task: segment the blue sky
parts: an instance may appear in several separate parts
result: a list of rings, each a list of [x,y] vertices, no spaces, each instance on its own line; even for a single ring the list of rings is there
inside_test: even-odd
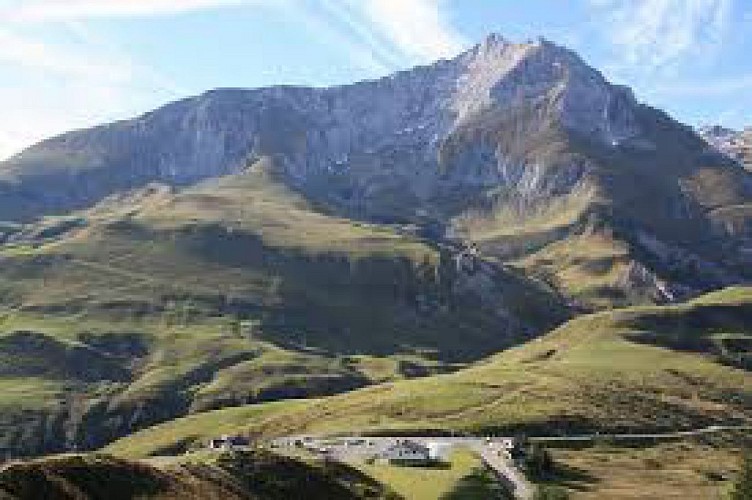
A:
[[[169,101],[216,87],[254,87],[281,83],[323,86],[377,77],[401,69],[455,55],[493,31],[517,42],[542,36],[573,48],[614,82],[632,86],[639,98],[691,124],[719,123],[738,128],[752,123],[752,2],[747,0],[0,0],[0,106],[5,114],[0,126],[0,159],[44,137],[72,129],[135,115]]]

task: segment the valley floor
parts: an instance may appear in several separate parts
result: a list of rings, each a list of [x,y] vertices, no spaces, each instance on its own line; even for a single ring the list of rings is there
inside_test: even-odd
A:
[[[510,498],[472,449],[460,444],[450,452],[445,463],[433,466],[399,466],[361,460],[322,460],[313,453],[298,447],[285,447],[272,452],[259,449],[230,452],[202,450],[179,456],[150,458],[134,461],[98,454],[56,456],[24,462],[15,462],[0,469],[0,498],[18,500],[37,498],[73,499],[124,498],[164,499],[173,498],[234,498],[238,499],[329,498],[412,500],[462,500]],[[685,438],[680,441],[649,446],[619,446],[603,443],[579,449],[548,448],[554,462],[553,471],[536,481],[542,488],[553,487],[575,500],[602,499],[614,500],[663,499],[703,500],[724,498],[737,474],[740,461],[739,445],[749,438],[748,434],[728,432],[712,436]]]
[[[476,455],[467,450],[456,450],[446,465],[435,467],[410,467],[385,464],[362,464],[357,467],[368,476],[385,485],[405,499],[416,500],[467,500],[496,498],[505,494],[493,476],[481,463]]]

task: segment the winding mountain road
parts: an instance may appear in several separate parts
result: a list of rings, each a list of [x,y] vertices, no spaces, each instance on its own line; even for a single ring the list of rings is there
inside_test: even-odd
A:
[[[514,496],[516,498],[520,500],[528,500],[532,499],[535,493],[535,486],[527,480],[522,472],[514,466],[512,462],[506,458],[501,449],[495,446],[491,445],[480,448],[479,454],[484,464],[496,474],[498,480],[506,485]]]
[[[489,438],[469,436],[438,437],[434,436],[382,436],[374,437],[354,436],[322,437],[306,436],[295,436],[276,439],[272,443],[277,447],[294,446],[299,443],[314,451],[324,451],[330,459],[344,462],[363,460],[375,456],[400,440],[407,440],[426,445],[430,443],[439,444],[445,448],[465,447],[478,454],[485,465],[494,472],[498,480],[511,490],[515,498],[522,500],[529,500],[533,498],[536,488],[504,453],[502,443],[506,438],[497,437]],[[752,426],[744,425],[728,426],[714,425],[700,429],[662,433],[604,434],[587,434],[572,436],[538,437],[528,437],[529,441],[544,444],[552,444],[566,442],[592,441],[602,439],[609,441],[664,440],[687,438],[727,431],[752,431]]]

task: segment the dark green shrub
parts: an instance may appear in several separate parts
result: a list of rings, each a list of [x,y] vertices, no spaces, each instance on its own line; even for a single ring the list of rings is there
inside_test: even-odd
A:
[[[742,460],[741,469],[735,480],[730,496],[730,500],[752,500],[752,450],[747,450],[744,454]]]
[[[561,487],[555,486],[540,486],[536,491],[533,500],[568,500],[570,497],[569,492],[565,489]]]

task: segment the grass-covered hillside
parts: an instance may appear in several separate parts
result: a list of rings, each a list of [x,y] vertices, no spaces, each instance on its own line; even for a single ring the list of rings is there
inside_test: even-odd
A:
[[[263,160],[245,173],[208,182],[177,193],[157,186],[107,199],[90,210],[63,217],[52,217],[27,226],[7,226],[0,256],[0,449],[26,454],[95,447],[142,427],[192,412],[261,401],[331,394],[381,381],[419,376],[448,370],[542,333],[566,317],[560,302],[545,287],[479,259],[458,268],[452,252],[380,226],[351,221],[322,213],[277,181],[274,163]]]
[[[119,454],[139,456],[179,449],[213,434],[230,431],[274,435],[320,432],[375,431],[418,429],[434,429],[508,433],[522,430],[533,433],[616,431],[660,432],[703,427],[715,424],[749,424],[752,420],[752,374],[748,365],[752,339],[752,288],[730,288],[678,306],[654,306],[599,313],[576,318],[543,337],[507,351],[459,372],[414,380],[387,383],[331,397],[304,402],[255,405],[200,414],[147,429],[115,443],[108,449]]]
[[[139,499],[217,498],[237,500],[285,500],[293,498],[330,499],[400,498],[391,495],[390,490],[365,474],[343,465],[308,462],[289,458],[262,451],[198,455],[184,459],[155,464],[128,461],[105,455],[65,455],[13,464],[0,472],[0,498],[11,500],[39,499],[74,500],[114,500]]]
[[[361,463],[356,465],[364,474],[389,488],[397,498],[413,500],[477,500],[494,498],[501,499],[510,498],[510,494],[499,482],[490,470],[482,464],[478,455],[466,449],[458,449],[451,453],[444,462],[430,467],[415,467],[378,463]]]
[[[46,499],[51,500],[204,499],[259,500],[318,499],[463,500],[497,498],[509,498],[507,493],[477,455],[466,449],[456,450],[442,462],[431,466],[417,467],[361,462],[352,464],[325,460],[303,451],[294,456],[278,454],[260,448],[250,451],[199,451],[178,457],[159,457],[147,460],[133,461],[102,454],[69,454],[13,463],[0,471],[0,498],[7,500]]]
[[[742,444],[738,441],[731,446],[719,446],[706,443],[682,442],[643,448],[613,447],[603,446],[577,450],[551,450],[555,465],[553,473],[544,481],[549,485],[567,489],[572,500],[629,500],[649,498],[699,500],[727,498],[740,463],[739,452],[733,447]]]

